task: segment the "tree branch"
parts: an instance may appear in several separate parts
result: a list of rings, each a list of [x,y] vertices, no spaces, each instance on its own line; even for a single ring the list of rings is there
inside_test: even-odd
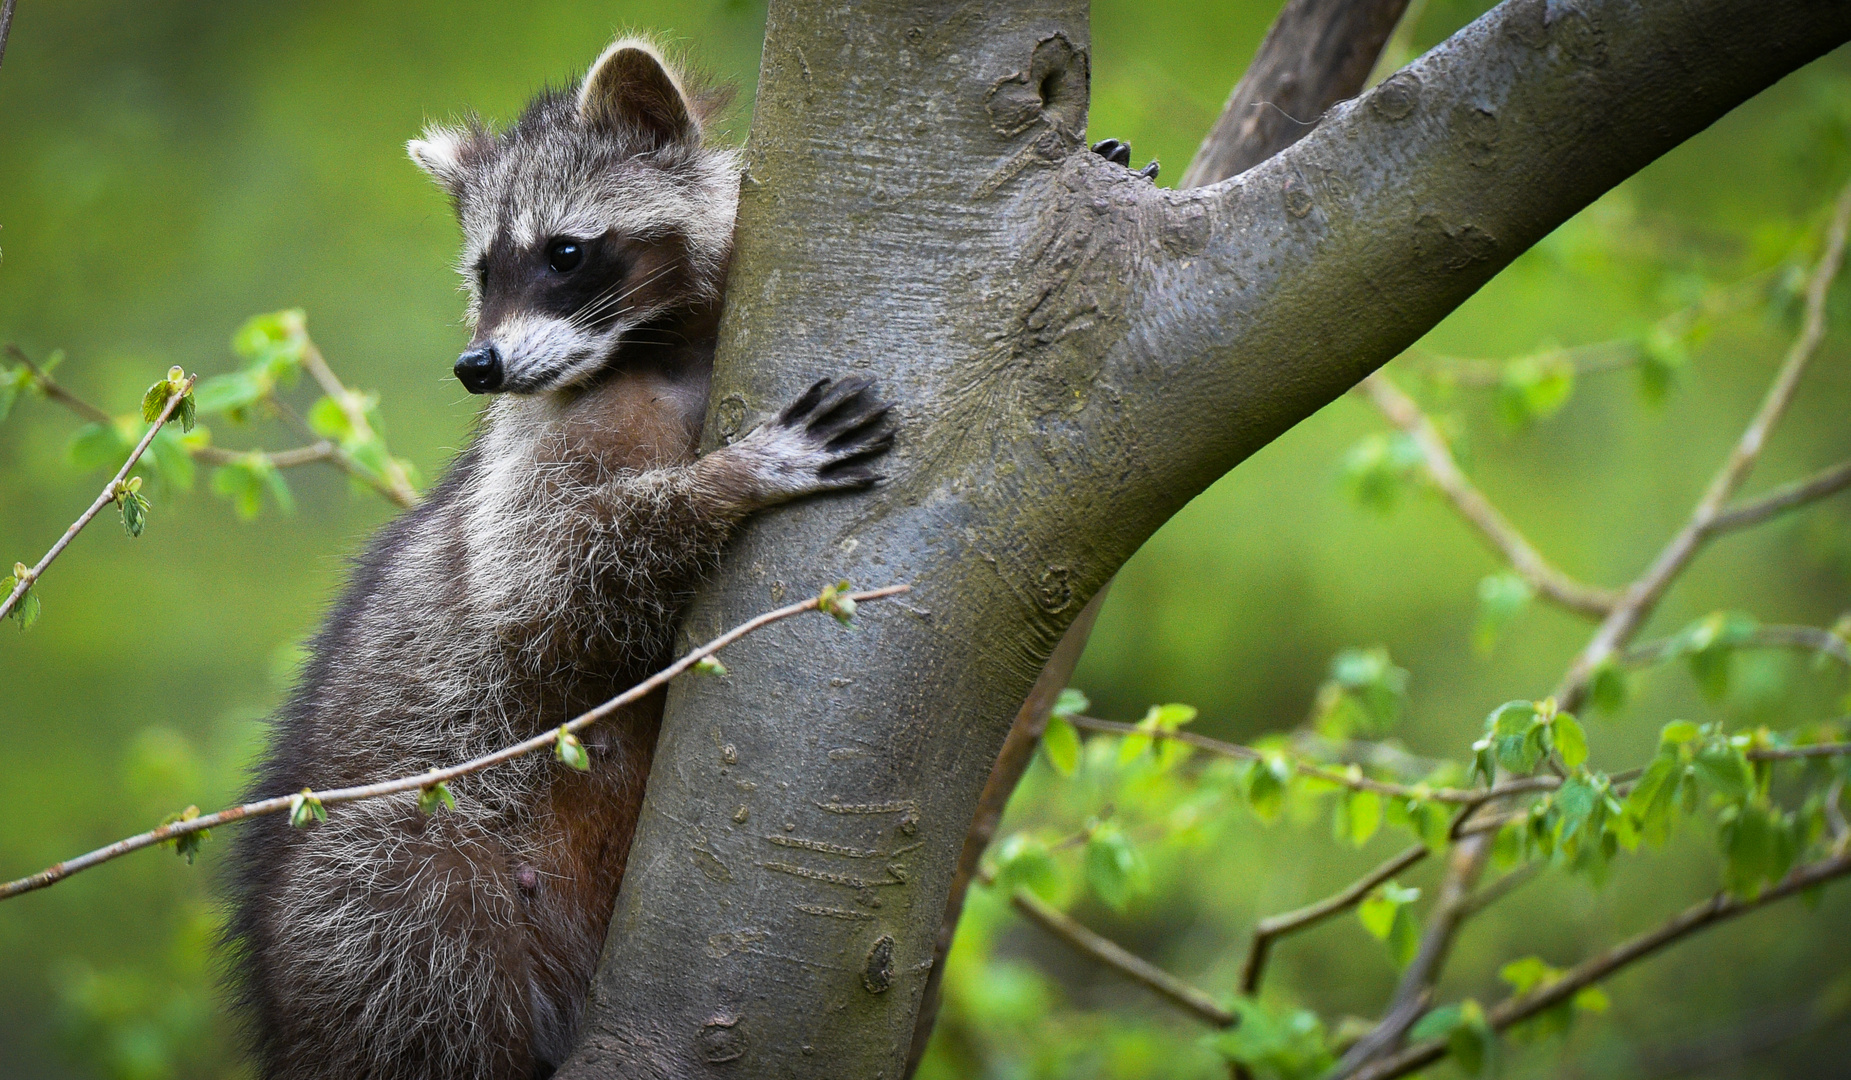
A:
[[[1493,1029],[1499,1031],[1571,1000],[1575,994],[1690,934],[1851,873],[1851,854],[1842,854],[1795,870],[1781,882],[1747,901],[1720,894],[1675,916],[1659,928],[1622,943],[1566,972],[1561,978],[1522,997],[1507,1000],[1490,1010],[1486,1018]],[[1446,1057],[1446,1040],[1434,1040],[1411,1046],[1355,1074],[1355,1080],[1392,1080]]]
[[[31,373],[34,382],[47,397],[58,402],[77,414],[92,422],[109,423],[114,421],[106,412],[83,399],[50,377],[48,373],[35,364],[16,343],[7,343],[6,352],[25,367]]]
[[[48,886],[73,874],[139,849],[236,821],[293,810],[300,798],[311,796],[323,805],[355,802],[430,788],[554,745],[563,733],[575,733],[662,687],[706,657],[764,627],[819,607],[819,596],[766,612],[712,639],[626,691],[585,712],[560,727],[456,765],[398,779],[318,792],[309,791],[259,800],[212,813],[173,822],[54,865],[38,873],[0,885],[0,901]],[[905,584],[848,594],[857,604],[910,592]]]
[[[1685,526],[1671,540],[1650,567],[1626,591],[1622,601],[1600,626],[1590,643],[1574,661],[1555,696],[1565,710],[1578,709],[1594,669],[1624,649],[1685,567],[1717,530],[1717,522],[1724,517],[1724,506],[1757,462],[1770,434],[1784,413],[1811,358],[1825,335],[1826,300],[1832,283],[1842,267],[1848,230],[1851,226],[1851,187],[1849,183],[1840,193],[1827,231],[1824,249],[1809,278],[1805,294],[1805,311],[1800,332],[1792,343],[1758,411],[1699,500]]]
[[[1237,1023],[1238,1015],[1223,1008],[1209,995],[1155,966],[1086,927],[1024,888],[1018,888],[1009,899],[1016,910],[1076,950],[1102,963],[1204,1021],[1220,1028]]]
[[[1261,920],[1257,925],[1240,977],[1240,993],[1250,996],[1258,993],[1272,943],[1280,937],[1306,929],[1359,903],[1376,887],[1425,858],[1431,851],[1425,844],[1416,844],[1386,861],[1366,875],[1332,896],[1302,908]]]
[[[1612,611],[1619,601],[1618,593],[1578,582],[1549,563],[1507,519],[1489,502],[1460,470],[1443,436],[1411,397],[1401,391],[1383,371],[1376,371],[1362,381],[1361,388],[1378,409],[1419,447],[1428,476],[1459,513],[1481,533],[1539,595],[1580,614],[1601,617]]]
[[[1851,460],[1823,470],[1810,477],[1776,489],[1754,500],[1738,504],[1718,513],[1712,520],[1709,532],[1714,535],[1755,525],[1786,511],[1835,494],[1851,485]]]
[[[372,442],[377,436],[368,419],[360,395],[344,386],[328,365],[316,345],[304,333],[302,363],[323,390],[341,409],[357,440],[361,442]],[[388,454],[382,454],[384,463],[377,479],[367,474],[343,451],[338,451],[337,458],[345,470],[368,481],[397,506],[408,509],[417,505],[422,498],[400,464]]]
[[[1182,188],[1204,186],[1238,174],[1267,159],[1307,134],[1331,105],[1360,91],[1407,5],[1407,0],[1289,0],[1264,39],[1255,59],[1232,90],[1220,116],[1198,150],[1180,184]]]
[[[4,3],[0,3],[0,62],[3,62],[15,10],[16,0],[4,0]]]
[[[12,612],[57,557],[103,508],[116,500],[125,479],[185,397],[190,394],[197,376],[186,379],[178,391],[170,394],[165,405],[113,478],[107,483],[94,501],[63,534],[37,563],[22,574],[15,571],[16,583],[4,601],[0,603],[0,620]]]

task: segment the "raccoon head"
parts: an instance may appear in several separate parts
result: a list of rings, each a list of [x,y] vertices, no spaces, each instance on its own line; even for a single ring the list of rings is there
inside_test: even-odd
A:
[[[407,146],[411,157],[451,195],[465,237],[461,264],[474,338],[455,366],[456,375],[471,392],[547,393],[585,386],[673,328],[674,316],[717,303],[730,249],[739,175],[736,152],[703,145],[702,125],[724,102],[717,95],[690,91],[683,75],[648,41],[627,37],[608,47],[575,90],[542,92],[509,129],[497,133],[474,119],[461,127],[432,126]]]

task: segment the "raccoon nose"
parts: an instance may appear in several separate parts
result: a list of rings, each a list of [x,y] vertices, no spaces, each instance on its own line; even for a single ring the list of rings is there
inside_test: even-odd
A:
[[[466,350],[459,358],[454,367],[454,374],[469,392],[477,394],[492,393],[501,387],[504,375],[501,354],[496,346],[491,343]]]

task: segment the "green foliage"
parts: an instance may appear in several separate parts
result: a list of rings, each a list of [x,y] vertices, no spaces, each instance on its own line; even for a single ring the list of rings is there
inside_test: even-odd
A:
[[[1386,514],[1397,506],[1407,485],[1417,474],[1423,459],[1419,448],[1412,438],[1402,433],[1369,435],[1354,446],[1343,461],[1341,473],[1342,484],[1360,507]]]
[[[1122,912],[1127,909],[1132,899],[1150,889],[1150,877],[1148,865],[1130,839],[1114,824],[1107,822],[1094,827],[1086,843],[1084,866],[1085,881],[1093,895],[1113,910]]]
[[[305,788],[290,797],[289,812],[289,824],[295,828],[307,828],[325,821],[327,814],[321,799],[310,788]]]
[[[1064,882],[1059,867],[1047,845],[1026,833],[1015,833],[997,845],[992,854],[994,864],[993,885],[1005,895],[1024,888],[1045,900],[1054,901]]]
[[[1357,918],[1371,935],[1386,943],[1397,967],[1404,967],[1413,960],[1419,949],[1421,932],[1411,906],[1422,895],[1418,888],[1402,887],[1391,880],[1373,890],[1357,907]]]
[[[173,848],[175,853],[191,865],[205,842],[210,840],[211,829],[197,829],[191,831],[177,834],[162,842]],[[184,810],[169,816],[161,822],[163,826],[179,822],[192,821],[200,816],[200,811],[197,805],[190,805]]]
[[[420,788],[418,798],[418,805],[420,812],[428,816],[436,814],[440,809],[456,810],[456,801],[446,782],[439,782]]]
[[[818,598],[818,610],[833,617],[842,625],[850,626],[858,605],[849,594],[853,591],[850,581],[842,580],[834,584],[824,586]]]
[[[698,659],[691,669],[697,674],[718,677],[728,674],[727,668],[715,656],[709,655]]]
[[[214,492],[230,501],[238,516],[245,520],[252,520],[261,512],[266,494],[281,513],[292,514],[295,508],[294,498],[287,481],[266,454],[254,451],[214,470],[211,483]]]
[[[554,754],[557,760],[576,770],[585,771],[590,768],[589,752],[577,735],[562,726],[558,731],[554,746]]]
[[[1240,1020],[1235,1026],[1207,1037],[1205,1041],[1226,1060],[1245,1066],[1258,1080],[1314,1080],[1328,1071],[1335,1062],[1324,1027],[1316,1014],[1308,1010],[1273,1008],[1253,999],[1241,998],[1233,1003]]]
[[[1507,572],[1485,576],[1480,580],[1477,590],[1479,602],[1479,618],[1474,630],[1473,645],[1479,655],[1489,655],[1500,635],[1525,612],[1534,596],[1534,590],[1522,577],[1514,573]]]
[[[1399,720],[1406,695],[1408,672],[1393,664],[1386,649],[1380,646],[1367,649],[1344,649],[1331,662],[1329,678],[1319,690],[1314,717],[1319,732],[1330,739],[1345,739],[1353,736],[1376,737],[1387,733]]]
[[[1545,420],[1555,415],[1572,395],[1575,382],[1575,370],[1571,361],[1559,352],[1550,352],[1516,359],[1505,365],[1497,390],[1497,404],[1499,417],[1510,428],[1520,428],[1534,421]]]
[[[1498,1047],[1497,1036],[1490,1026],[1482,1008],[1475,1000],[1468,999],[1458,1003],[1437,1008],[1426,1014],[1408,1033],[1411,1040],[1444,1039],[1454,1062],[1468,1075],[1476,1076],[1495,1071]]]

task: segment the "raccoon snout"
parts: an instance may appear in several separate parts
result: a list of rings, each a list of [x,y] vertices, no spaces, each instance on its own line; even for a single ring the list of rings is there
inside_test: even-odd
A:
[[[503,361],[499,349],[492,343],[465,350],[454,366],[454,374],[469,392],[476,394],[493,393],[501,387],[504,377]]]

